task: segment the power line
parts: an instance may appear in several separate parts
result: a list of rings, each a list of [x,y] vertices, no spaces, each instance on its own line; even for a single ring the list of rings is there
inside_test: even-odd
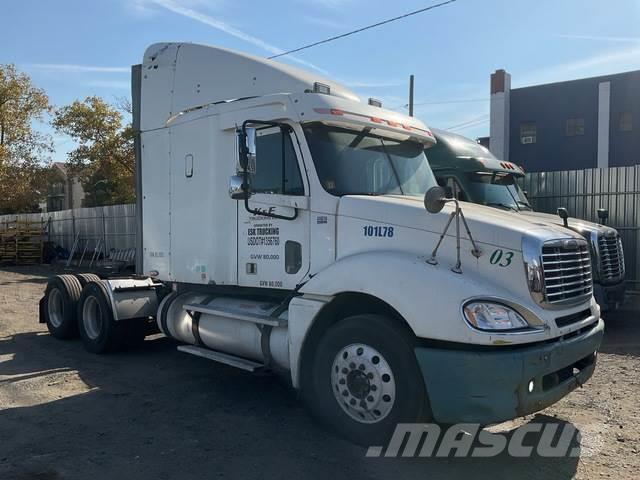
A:
[[[488,118],[486,119],[480,120],[471,124],[470,124],[450,130],[456,132],[481,125],[490,121],[489,120]]]
[[[453,3],[458,0],[448,0],[437,4],[414,11],[392,18],[373,24],[339,35],[328,38],[320,41],[287,51],[268,57],[270,59],[281,57],[289,54],[298,52],[318,45],[323,44],[355,34],[370,29],[421,13],[431,10]]]
[[[429,101],[414,103],[414,106],[427,105],[453,104],[469,103],[480,102],[486,102],[491,100],[488,98],[481,98],[477,99],[467,99],[451,100],[433,101]],[[405,104],[401,107],[407,108],[409,104]]]
[[[484,123],[485,121],[489,121],[489,115],[484,115],[480,116],[459,124],[454,125],[447,128],[445,129],[448,130],[454,130],[463,127],[471,126],[477,124]]]

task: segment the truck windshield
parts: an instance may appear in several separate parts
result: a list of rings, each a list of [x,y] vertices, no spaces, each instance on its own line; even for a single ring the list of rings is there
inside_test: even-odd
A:
[[[304,131],[320,181],[325,189],[330,193],[337,196],[353,194],[368,195],[380,195],[391,194],[413,196],[423,196],[428,189],[437,185],[435,178],[424,153],[422,144],[412,141],[400,141],[371,134],[369,129],[358,131],[317,123],[304,125]]]
[[[531,207],[525,195],[513,175],[485,172],[475,172],[467,174],[467,187],[470,200],[476,203],[516,210],[531,210]]]

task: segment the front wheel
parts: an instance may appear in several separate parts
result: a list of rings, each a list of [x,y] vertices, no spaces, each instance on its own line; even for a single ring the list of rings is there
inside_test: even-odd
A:
[[[313,412],[322,420],[351,441],[364,445],[380,445],[389,440],[397,424],[423,421],[429,418],[429,411],[424,384],[413,350],[413,337],[404,327],[383,316],[375,315],[357,315],[338,322],[319,341],[307,379],[302,381],[306,396]]]

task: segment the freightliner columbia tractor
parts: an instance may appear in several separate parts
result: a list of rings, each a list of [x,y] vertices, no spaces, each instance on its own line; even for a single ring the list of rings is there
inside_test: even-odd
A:
[[[53,276],[40,303],[42,320],[56,338],[69,338],[78,332],[86,349],[96,353],[110,352],[143,340],[148,322],[179,343],[178,350],[249,371],[268,370],[283,373],[319,418],[355,443],[369,444],[386,440],[399,422],[499,422],[538,411],[559,400],[591,377],[605,326],[593,297],[589,242],[570,230],[485,206],[459,203],[445,197],[424,154],[437,140],[420,120],[382,108],[374,98],[365,102],[340,84],[277,62],[214,47],[182,43],[165,43],[149,46],[141,65],[132,68],[134,127],[138,134],[137,152],[138,264],[136,276],[102,279],[89,275]]]
[[[428,153],[429,162],[439,182],[453,195],[459,200],[492,206],[496,208],[512,211],[538,222],[563,225],[584,236],[589,243],[592,257],[592,270],[594,278],[594,296],[603,311],[616,309],[624,302],[625,288],[625,271],[624,254],[621,237],[615,229],[604,225],[568,217],[566,210],[561,207],[556,215],[534,211],[518,182],[524,175],[524,171],[514,163],[497,159],[488,149],[474,141],[452,132],[432,129],[438,143]],[[599,209],[598,214],[603,224],[609,214],[606,210]]]

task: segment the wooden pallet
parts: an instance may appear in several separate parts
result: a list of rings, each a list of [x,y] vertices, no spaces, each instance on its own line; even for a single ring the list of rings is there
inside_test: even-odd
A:
[[[46,232],[46,225],[43,219],[38,221],[7,221],[0,223],[0,262],[16,264],[29,264],[42,263],[43,255],[43,249]]]

